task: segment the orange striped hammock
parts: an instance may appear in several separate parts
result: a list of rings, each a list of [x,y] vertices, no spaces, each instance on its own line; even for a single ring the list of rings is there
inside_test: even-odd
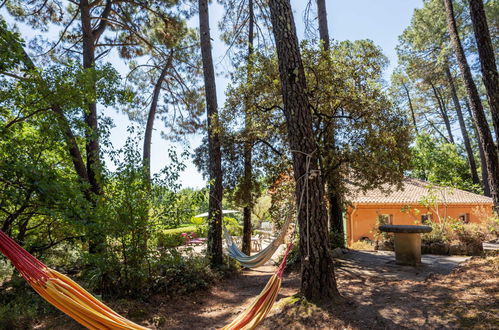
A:
[[[5,233],[0,230],[0,250],[10,261],[35,291],[47,301],[82,325],[90,329],[148,329],[123,317],[101,302],[68,277],[46,266],[30,254]],[[252,304],[242,312],[239,316],[223,329],[254,329],[265,317],[271,309],[281,285],[283,272],[285,267],[287,257],[293,245],[289,244],[281,263],[263,290],[254,300]]]

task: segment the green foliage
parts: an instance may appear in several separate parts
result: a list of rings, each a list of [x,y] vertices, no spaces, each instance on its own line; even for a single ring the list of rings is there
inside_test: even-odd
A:
[[[295,190],[295,183],[293,179],[290,175],[281,175],[275,179],[273,184],[268,191],[272,201],[269,211],[271,217],[271,221],[275,224],[278,231],[289,217],[297,218],[296,212],[297,208],[294,192]]]
[[[224,216],[223,219],[223,224],[227,229],[230,235],[235,236],[242,236],[242,232],[243,228],[238,222],[235,218],[228,217]]]
[[[174,249],[169,249],[164,252],[159,254],[155,267],[157,267],[158,272],[154,280],[154,285],[157,290],[174,294],[182,294],[205,289],[215,280],[219,278],[219,274],[213,272],[209,266],[209,262],[207,258],[196,256],[190,256],[186,257],[182,255]]]
[[[472,184],[471,174],[468,164],[463,156],[458,153],[455,145],[446,143],[439,142],[427,134],[422,134],[417,137],[415,145],[411,148],[413,169],[411,173],[412,177],[428,181],[428,182],[445,186],[452,186],[461,189],[475,191],[479,191],[480,188]]]
[[[466,224],[456,221],[449,223],[454,237],[453,238],[458,240],[464,247],[466,251],[474,252],[478,251],[480,252],[484,250],[482,244],[486,239],[490,235],[486,227],[482,224],[476,224],[472,223]]]
[[[268,192],[269,191],[264,191],[260,197],[256,201],[253,206],[252,211],[252,223],[253,227],[259,227],[263,221],[270,221],[270,209],[272,205],[272,199]]]
[[[208,208],[207,203],[208,198],[206,190],[202,189],[197,191],[192,189],[186,188],[188,189],[183,189],[176,193],[176,196],[173,207],[172,214],[169,219],[164,223],[171,227],[176,227],[182,224],[188,224],[193,223],[193,217],[200,212]],[[203,220],[201,217],[201,223]]]
[[[154,275],[155,269],[151,267],[161,231],[170,224],[169,220],[176,214],[175,205],[178,196],[176,192],[178,188],[177,180],[179,172],[184,166],[177,157],[175,151],[170,151],[171,163],[155,176],[150,187],[146,181],[146,174],[138,147],[139,140],[134,136],[134,128],[129,128],[130,135],[123,149],[113,152],[111,156],[115,163],[117,170],[112,173],[108,173],[105,188],[106,193],[96,209],[97,219],[94,223],[100,232],[105,234],[107,238],[106,246],[101,254],[88,256],[91,267],[86,270],[86,278],[92,279],[92,286],[104,293],[122,294],[127,293],[134,295],[146,293],[150,285],[151,279]],[[163,239],[162,244],[174,245],[169,238]]]
[[[328,52],[321,51],[305,41],[302,46],[302,55],[307,82],[308,94],[314,117],[323,175],[328,184],[333,179],[341,183],[339,178],[346,177],[355,184],[366,189],[376,187],[383,183],[397,184],[402,180],[404,173],[410,166],[410,154],[407,150],[412,136],[406,121],[399,111],[393,107],[383,85],[383,70],[387,64],[387,60],[378,47],[368,40],[335,42]],[[254,165],[266,173],[269,186],[290,170],[287,139],[282,109],[281,89],[276,56],[265,48],[255,53],[251,64],[252,76],[250,85],[247,80],[248,67],[242,66],[232,75],[233,79],[228,91],[225,109],[222,115],[223,128],[228,145],[224,153],[227,164],[227,185],[236,186],[242,174],[241,148],[246,140],[258,141],[253,148]],[[252,119],[251,130],[240,131],[242,114],[249,112]],[[241,95],[256,95],[250,110]],[[335,184],[341,195],[345,190],[340,184]],[[240,185],[241,192],[248,193],[247,189]],[[283,218],[283,211],[276,216]]]
[[[430,221],[424,224],[430,226],[432,226],[432,232],[422,234],[422,241],[430,244],[433,243],[448,243],[451,239],[451,233],[452,227],[435,221]]]
[[[301,257],[300,248],[297,239],[296,243],[293,247],[293,248],[288,255],[286,263],[286,271],[288,272],[299,269],[299,268],[301,264]],[[282,260],[282,258],[278,258],[277,265],[278,263],[279,265]]]
[[[106,27],[113,32],[101,38],[101,42],[121,44],[115,47],[123,58],[147,57],[148,69],[130,61],[133,71],[124,82],[114,66],[103,59],[112,48],[103,51],[99,46],[96,52],[96,64],[83,70],[79,56],[82,52],[81,21],[75,3],[62,5],[57,1],[33,1],[28,4],[23,1],[11,0],[1,5],[10,22],[16,20],[24,22],[22,31],[30,27],[43,32],[60,32],[60,41],[48,41],[42,33],[31,33],[26,43],[19,34],[0,17],[0,197],[0,228],[49,265],[73,276],[89,290],[99,295],[144,297],[159,288],[172,293],[204,288],[218,275],[210,272],[203,257],[183,256],[174,250],[158,249],[158,243],[172,241],[173,234],[163,234],[167,229],[188,223],[193,215],[207,207],[206,191],[179,190],[178,175],[184,168],[185,153],[180,156],[173,150],[167,151],[170,162],[150,183],[145,180],[146,175],[139,146],[141,131],[129,130],[130,136],[122,149],[116,150],[108,140],[113,121],[103,115],[97,118],[99,130],[91,130],[85,120],[89,104],[115,108],[146,108],[150,97],[143,92],[156,82],[159,68],[166,66],[169,55],[172,60],[163,87],[168,91],[160,100],[160,116],[169,123],[173,138],[193,132],[203,125],[198,116],[205,111],[198,83],[200,72],[198,64],[199,54],[193,48],[197,41],[196,32],[188,28],[185,22],[188,12],[176,0],[139,2],[132,4],[112,4],[113,8]],[[53,308],[44,302],[16,276],[11,276],[13,269],[0,257],[0,328],[23,327],[24,320],[35,319]],[[103,169],[97,178],[103,190],[98,193],[90,192],[87,161],[88,141],[96,137],[100,138],[101,150],[113,163],[115,170]],[[101,240],[97,249],[89,253],[89,246],[97,236]],[[91,21],[104,12],[91,9]],[[202,234],[203,225],[194,228]],[[193,229],[185,226],[182,232]],[[172,242],[162,245],[177,246]]]
[[[157,238],[157,243],[159,247],[171,248],[179,246],[185,244],[185,241],[182,235],[184,233],[196,232],[199,237],[207,237],[203,233],[198,226],[189,226],[185,227],[171,229],[165,229],[160,231],[155,234]]]
[[[0,329],[14,329],[23,328],[27,324],[43,315],[49,315],[59,313],[54,307],[49,304],[42,298],[27,284],[23,278],[17,277],[15,279],[9,282],[9,286],[5,288],[5,289],[0,296]]]

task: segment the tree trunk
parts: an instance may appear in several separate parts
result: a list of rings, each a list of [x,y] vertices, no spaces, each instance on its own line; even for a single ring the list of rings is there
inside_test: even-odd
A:
[[[83,184],[83,192],[87,201],[94,203],[93,202],[93,198],[91,194],[90,184],[86,168],[78,145],[75,137],[69,123],[62,110],[59,106],[53,105],[51,109],[55,114],[65,140],[69,154],[70,154],[73,165],[81,183]]]
[[[151,182],[151,171],[150,167],[152,135],[157,108],[159,98],[163,81],[171,65],[172,61],[172,54],[171,54],[160,73],[157,81],[154,87],[152,99],[148,115],[145,132],[144,138],[143,155],[143,164],[145,168],[146,174],[146,183],[150,188]]]
[[[95,101],[92,101],[87,104],[87,110],[84,115],[86,126],[86,142],[87,172],[92,192],[97,195],[102,194],[102,189],[100,183],[100,151],[97,116],[97,107]],[[82,0],[80,3],[80,13],[82,28],[83,68],[88,69],[95,69],[95,38],[92,24],[91,7],[87,0]],[[95,98],[96,92],[96,88],[95,75],[92,76],[94,80],[92,83],[92,94]]]
[[[251,238],[252,234],[251,213],[253,205],[253,198],[252,194],[253,186],[253,178],[252,153],[253,139],[251,138],[252,132],[252,120],[250,110],[251,104],[250,95],[245,95],[245,131],[244,154],[244,179],[243,177],[244,191],[243,227],[242,252],[247,255],[251,255]],[[251,85],[252,69],[253,60],[252,62],[254,42],[254,5],[253,0],[249,0],[248,4],[249,16],[248,35],[247,80],[248,85]]]
[[[419,133],[417,125],[415,116],[415,112],[412,103],[412,99],[411,99],[409,91],[405,83],[402,83],[402,85],[407,96],[412,119],[414,128],[417,136]]]
[[[299,207],[298,214],[300,235],[300,253],[302,258],[301,275],[301,291],[307,299],[319,302],[329,301],[340,297],[336,284],[333,260],[328,239],[327,218],[326,210],[324,206],[324,188],[321,176],[318,170],[317,147],[312,127],[312,117],[306,91],[306,82],[291,8],[289,0],[275,0],[269,2],[273,31],[275,39],[278,58],[284,107],[284,114],[286,119],[289,143],[292,151],[294,176],[296,183],[296,191],[295,196]],[[305,192],[302,204],[300,202],[301,192]]]
[[[491,194],[494,204],[494,211],[499,214],[499,161],[496,148],[494,144],[493,140],[481,102],[479,94],[475,84],[460,41],[454,16],[453,9],[452,0],[444,0],[448,28],[455,54],[457,59],[468,96],[473,115],[476,125],[480,142],[483,148],[487,169],[489,176],[489,181]]]
[[[323,150],[321,150],[321,160],[319,164],[320,165],[324,180],[326,183],[328,203],[329,205],[329,229],[331,236],[331,248],[342,247],[346,246],[343,238],[344,234],[343,223],[343,199],[341,185],[342,178],[338,167],[335,153],[336,147],[336,140],[334,134],[334,128],[332,124],[325,126],[325,131],[323,135]]]
[[[476,122],[473,118],[472,111],[471,113],[471,108],[468,101],[465,101],[466,107],[469,115],[472,120],[473,127],[475,137],[477,137],[478,139],[478,143],[477,143],[479,150],[480,164],[481,176],[481,180],[482,186],[484,193],[485,196],[491,197],[490,190],[487,167],[486,164],[484,151],[479,139],[476,124]]]
[[[327,190],[329,206],[329,213],[330,229],[332,236],[331,244],[333,249],[339,247],[345,247],[344,233],[343,218],[343,206],[342,197],[337,186],[332,185],[333,183],[328,181],[328,185]]]
[[[98,118],[97,107],[95,99],[97,94],[95,73],[92,73],[91,92],[93,99],[89,101],[84,116],[86,127],[86,155],[87,161],[86,168],[91,191],[94,195],[102,195],[101,176],[100,149],[98,126]],[[79,4],[82,34],[82,46],[83,68],[89,70],[95,70],[95,45],[104,31],[107,25],[107,18],[111,11],[112,0],[106,0],[106,4],[104,9],[98,18],[98,23],[94,25],[96,17],[92,17],[92,7],[96,5],[96,1],[90,4],[88,0],[81,0]],[[89,253],[101,253],[105,248],[105,235],[95,226],[90,226],[89,233]],[[92,198],[92,204],[96,205],[98,199]]]
[[[454,105],[457,115],[463,139],[466,151],[472,177],[473,184],[480,184],[480,182],[477,171],[475,160],[468,133],[465,123],[460,103],[457,94],[452,74],[448,65],[446,63],[445,67],[445,71],[450,89]]]
[[[448,133],[449,139],[452,144],[455,144],[452,132],[450,123],[446,109],[444,105],[444,101],[441,97],[433,83],[430,80],[430,84],[435,97],[437,101],[439,110],[443,120],[444,120],[445,126]]]
[[[223,264],[222,243],[222,202],[223,194],[220,139],[218,129],[219,122],[217,104],[215,77],[211,49],[208,6],[208,0],[199,0],[199,14],[200,34],[201,48],[203,68],[206,98],[207,111],[208,131],[210,183],[209,208],[208,222],[209,222],[207,255],[210,259],[212,267],[218,267]]]
[[[470,14],[475,35],[479,56],[484,85],[487,91],[487,96],[491,112],[496,135],[496,143],[499,144],[499,77],[496,65],[495,55],[492,43],[482,0],[469,0],[470,6]]]
[[[334,124],[326,125],[324,137],[324,144],[323,153],[326,160],[320,163],[323,173],[325,173],[324,180],[326,184],[328,201],[329,201],[329,229],[333,237],[342,237],[344,233],[343,226],[343,220],[342,216],[343,210],[342,196],[339,187],[342,178],[340,172],[334,169],[334,158],[333,154],[336,147],[336,139],[335,135]],[[325,0],[317,0],[319,33],[320,41],[324,51],[329,51],[330,47],[330,41],[327,18],[327,13]],[[340,246],[344,248],[344,241],[333,240]],[[331,246],[334,248],[339,246]]]
[[[319,29],[319,34],[323,49],[327,51],[328,50],[330,49],[330,43],[328,27],[327,16],[326,4],[325,0],[317,0],[318,17]]]

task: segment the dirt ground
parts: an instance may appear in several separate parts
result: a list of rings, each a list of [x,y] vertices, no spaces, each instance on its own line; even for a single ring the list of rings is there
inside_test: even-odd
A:
[[[345,299],[340,303],[333,304],[327,308],[321,308],[298,299],[290,298],[298,292],[300,284],[298,273],[286,274],[275,306],[260,328],[267,329],[409,329],[417,328],[428,329],[454,329],[458,328],[499,329],[499,256],[494,257],[476,257],[462,263],[449,274],[429,274],[426,279],[399,279],[369,271],[350,271],[354,266],[358,269],[367,269],[372,266],[364,259],[337,260],[337,279],[340,292]],[[256,269],[245,271],[221,282],[209,290],[185,296],[168,297],[159,295],[153,297],[146,302],[129,302],[121,301],[109,304],[119,312],[142,325],[157,329],[217,329],[228,323],[249,304],[265,285],[275,267],[267,265]],[[62,314],[61,316],[40,321],[33,327],[40,329],[81,329],[72,320]]]

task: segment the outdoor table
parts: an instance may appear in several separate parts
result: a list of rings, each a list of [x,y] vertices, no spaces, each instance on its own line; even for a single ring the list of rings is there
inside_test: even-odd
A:
[[[395,251],[396,263],[402,265],[412,265],[414,266],[421,263],[421,233],[431,232],[432,230],[431,226],[408,225],[379,225],[379,230],[383,232],[391,232],[395,234]]]

